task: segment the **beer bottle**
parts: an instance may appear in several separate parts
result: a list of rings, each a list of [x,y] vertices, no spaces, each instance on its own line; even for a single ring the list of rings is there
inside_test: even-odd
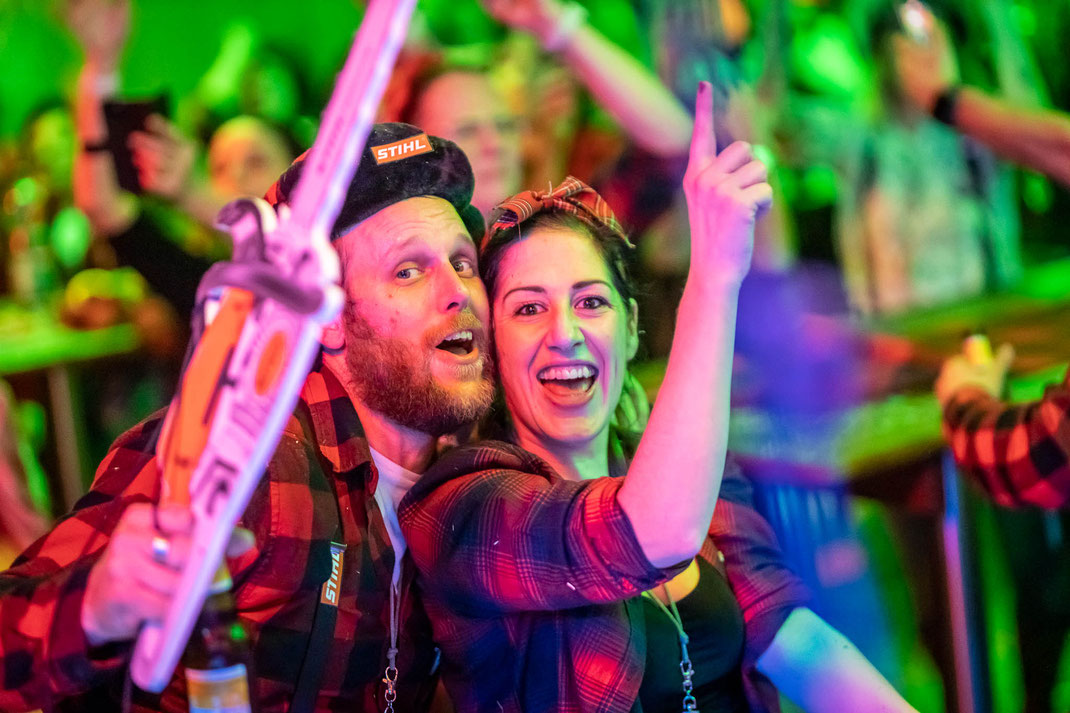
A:
[[[255,709],[250,696],[250,680],[252,657],[248,630],[237,617],[234,599],[231,590],[232,582],[225,566],[221,566],[214,579],[203,607],[181,660],[185,666],[190,713],[252,713]]]

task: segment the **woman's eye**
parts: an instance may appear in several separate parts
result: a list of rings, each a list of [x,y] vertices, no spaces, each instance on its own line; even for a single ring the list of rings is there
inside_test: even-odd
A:
[[[532,316],[538,314],[541,310],[540,306],[534,303],[529,303],[519,306],[515,311],[516,316]]]
[[[578,306],[582,309],[589,310],[593,310],[608,306],[609,302],[605,298],[592,296],[581,299]]]

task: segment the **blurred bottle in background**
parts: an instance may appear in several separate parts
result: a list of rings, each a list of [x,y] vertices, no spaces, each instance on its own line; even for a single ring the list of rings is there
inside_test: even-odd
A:
[[[48,240],[48,226],[45,213],[46,206],[45,191],[40,181],[30,176],[25,176],[16,180],[3,198],[3,215],[7,240],[7,280],[10,294],[20,304],[27,307],[33,307],[46,303],[56,292],[60,285],[58,270]]]

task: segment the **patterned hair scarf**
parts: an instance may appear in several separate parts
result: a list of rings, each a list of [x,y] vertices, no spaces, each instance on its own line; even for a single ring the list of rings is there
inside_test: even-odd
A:
[[[602,226],[608,228],[629,248],[634,248],[610,207],[595,190],[575,177],[570,176],[558,186],[547,192],[524,191],[500,203],[492,215],[491,224],[485,234],[480,246],[480,252],[485,251],[492,238],[500,231],[516,227],[540,213],[551,211],[561,211],[574,215],[583,222],[593,227]]]

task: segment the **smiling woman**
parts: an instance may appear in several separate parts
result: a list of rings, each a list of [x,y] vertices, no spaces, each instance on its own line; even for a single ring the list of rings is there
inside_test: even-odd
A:
[[[445,678],[458,711],[627,711],[637,702],[643,669],[643,612],[635,597],[672,579],[666,592],[681,597],[697,587],[718,601],[732,601],[715,550],[706,545],[724,467],[729,380],[738,286],[749,267],[754,218],[770,199],[764,169],[745,144],[735,144],[716,156],[709,85],[700,90],[693,151],[685,188],[692,211],[692,270],[680,309],[676,337],[663,387],[626,478],[609,478],[609,429],[637,343],[637,308],[626,265],[631,245],[609,207],[592,189],[573,177],[549,192],[524,192],[500,204],[481,246],[482,272],[491,304],[494,345],[515,445],[491,442],[447,452],[415,485],[399,508],[399,518],[424,581],[425,603],[446,657]],[[728,631],[737,645],[705,659],[686,684],[718,710],[739,710],[746,705],[740,672],[742,616],[737,606],[717,626],[716,642]],[[686,683],[682,678],[654,697],[679,707]],[[780,579],[773,588],[786,598],[797,590]],[[707,573],[690,564],[702,547]],[[772,607],[797,601],[775,597],[762,603]]]
[[[604,452],[608,437],[608,423],[620,395],[628,363],[637,349],[637,308],[624,257],[625,243],[607,227],[587,224],[571,214],[547,212],[524,223],[524,240],[518,240],[519,227],[500,232],[484,249],[485,280],[491,297],[498,362],[507,406],[521,443],[551,463],[558,459],[539,446],[544,438],[591,452]]]
[[[505,435],[512,443],[487,442],[446,452],[414,486],[399,506],[399,519],[421,577],[420,590],[444,657],[443,676],[457,710],[511,713],[515,711],[596,712],[700,710],[704,712],[779,711],[776,683],[822,692],[814,711],[910,711],[853,647],[805,607],[805,589],[783,563],[769,525],[755,512],[746,483],[726,467],[727,412],[738,288],[749,267],[755,219],[771,198],[764,167],[741,142],[715,154],[709,85],[700,90],[690,166],[684,183],[691,221],[691,264],[665,378],[631,463],[609,463],[611,422],[637,348],[637,306],[626,266],[631,245],[609,207],[593,189],[573,177],[547,192],[526,191],[500,204],[481,246],[482,273],[490,302],[495,355],[511,427]],[[823,669],[807,653],[823,641],[830,665]]]
[[[689,541],[693,529],[701,529],[704,542],[711,514],[700,506],[693,511],[702,524],[689,523],[687,513],[668,526],[627,508],[627,489],[655,477],[661,489],[687,488],[689,498],[712,508],[722,468],[714,467],[694,479],[672,476],[702,467],[702,461],[672,465],[662,452],[658,469],[633,464],[624,483],[607,477],[610,421],[620,399],[629,363],[637,351],[637,305],[628,269],[629,242],[604,200],[582,182],[572,178],[547,194],[527,192],[501,204],[482,246],[483,275],[491,305],[496,357],[514,441],[529,453],[529,465],[494,463],[490,467],[552,472],[548,492],[539,492],[540,483],[508,476],[482,484],[459,477],[435,490],[426,481],[414,489],[415,497],[428,496],[414,509],[401,508],[403,525],[413,516],[436,512],[439,497],[475,502],[474,485],[487,517],[512,500],[507,491],[519,486],[529,497],[543,499],[546,509],[509,523],[510,544],[480,512],[453,512],[439,522],[468,542],[470,528],[495,533],[494,554],[525,556],[528,548],[558,547],[545,533],[561,531],[571,538],[571,522],[557,523],[548,511],[573,509],[585,528],[600,532],[610,549],[580,554],[576,569],[564,568],[532,584],[537,590],[548,589],[560,578],[563,589],[538,595],[550,612],[530,615],[533,628],[556,628],[563,669],[577,668],[576,681],[558,680],[555,695],[565,708],[585,668],[568,654],[586,624],[565,612],[558,598],[606,602],[600,634],[623,634],[631,624],[610,601],[632,597],[674,575],[667,589],[680,598],[698,588],[700,574]],[[730,603],[709,642],[715,655],[699,661],[698,675],[691,680],[703,703],[724,702],[714,710],[735,710],[745,702],[739,664],[742,650],[742,617],[714,555],[700,587],[705,598]],[[732,287],[702,293],[698,307],[680,320],[685,353],[699,349],[700,342],[686,342],[695,333],[723,333],[734,315]],[[677,674],[675,683],[659,675],[657,692],[644,697],[635,687],[639,679],[597,693],[622,711],[640,694],[644,707],[661,708],[663,703],[679,704],[684,679]],[[417,563],[429,566],[430,600],[454,610],[453,588],[435,573],[440,562],[421,543],[413,543]],[[497,608],[528,608],[524,598],[488,596],[477,587],[464,605],[466,612],[480,602],[486,615]],[[488,707],[488,693],[452,681],[452,692],[462,710]],[[692,444],[694,452],[721,449],[723,422],[706,417],[703,439]],[[627,646],[607,652],[627,674],[644,668],[637,647]],[[713,387],[706,393],[687,396],[700,410],[688,415],[695,420],[712,414],[701,410],[727,394]],[[444,633],[445,651],[483,681],[487,676]],[[507,567],[484,568],[475,563],[476,581],[494,582],[499,575],[512,580]],[[650,436],[687,405],[671,403],[654,416]],[[587,569],[605,569],[624,579],[608,587],[592,579]],[[534,643],[511,655],[514,673],[526,669],[525,657],[535,654]],[[723,244],[747,239],[747,229],[731,234],[732,221],[723,221],[731,230],[720,235]],[[456,472],[463,450],[429,473]],[[431,604],[432,621],[446,623],[452,615]],[[506,453],[486,443],[480,451],[496,461]],[[487,473],[488,459],[474,458],[481,476]],[[717,354],[716,343],[700,343],[706,355]],[[735,160],[746,166],[747,153],[737,148]],[[524,698],[517,707],[526,711],[536,704]],[[750,180],[762,181],[762,173],[749,169]],[[705,371],[722,371],[707,359]],[[644,495],[641,511],[655,501]],[[519,691],[530,690],[526,682],[516,681]],[[667,623],[655,612],[653,624]],[[675,370],[688,367],[678,358]]]

